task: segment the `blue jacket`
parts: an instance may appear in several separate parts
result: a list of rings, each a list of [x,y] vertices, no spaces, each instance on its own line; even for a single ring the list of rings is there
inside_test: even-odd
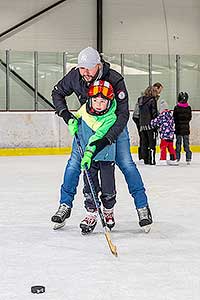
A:
[[[97,161],[115,161],[116,151],[116,143],[114,143],[106,147],[98,153],[97,154],[96,156],[92,158],[92,160]],[[95,132],[89,127],[85,121],[81,120],[79,127],[79,132],[81,137],[80,142],[81,140],[81,145],[84,151],[87,145],[89,139]]]
[[[116,101],[113,99],[111,107],[108,112],[103,115],[99,116],[90,115],[86,109],[86,103],[77,111],[75,115],[79,120],[79,129],[78,133],[80,138],[82,148],[85,150],[89,150],[93,152],[95,150],[94,146],[90,146],[90,143],[94,141],[102,138],[113,124],[115,123],[117,118],[115,113],[116,107]],[[96,155],[92,160],[99,161],[115,161],[116,151],[116,144],[114,143],[108,146],[107,146]]]

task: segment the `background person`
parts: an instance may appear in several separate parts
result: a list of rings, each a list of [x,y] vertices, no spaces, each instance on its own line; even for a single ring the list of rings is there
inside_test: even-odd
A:
[[[168,163],[169,164],[173,165],[177,164],[176,157],[176,153],[173,144],[175,128],[174,124],[174,120],[171,112],[168,108],[168,104],[165,100],[161,100],[159,103],[159,115],[155,119],[151,120],[151,126],[158,128],[159,128],[160,140],[160,158],[159,165],[167,165],[167,151],[168,149],[170,156],[170,160]]]
[[[144,97],[145,92],[142,92],[140,97],[138,99],[135,105],[132,117],[132,119],[136,125],[138,132],[139,138],[138,155],[139,160],[144,159],[145,159],[146,163],[147,164],[149,163],[146,161],[146,157],[143,157],[142,154],[141,139],[140,122],[140,115],[139,102],[143,101],[142,100],[143,95]],[[157,102],[163,89],[163,85],[159,82],[157,82],[153,84],[154,94],[155,100],[156,98]]]
[[[186,161],[189,165],[190,164],[192,157],[192,153],[190,149],[189,134],[190,136],[190,124],[189,124],[192,118],[192,111],[190,105],[188,104],[188,100],[189,96],[188,96],[187,92],[180,92],[178,96],[178,102],[176,106],[174,108],[173,115],[175,124],[176,144],[176,156],[178,161],[180,160],[181,156],[181,150],[182,140],[183,142],[183,147],[186,154]]]
[[[143,96],[139,99],[139,119],[140,129],[141,151],[142,157],[144,160],[144,164],[153,165],[157,164],[156,163],[155,158],[156,151],[156,147],[157,129],[156,129],[152,126],[151,125],[151,120],[157,117],[159,113],[158,114],[157,103],[157,91],[153,86],[149,86],[145,91]]]

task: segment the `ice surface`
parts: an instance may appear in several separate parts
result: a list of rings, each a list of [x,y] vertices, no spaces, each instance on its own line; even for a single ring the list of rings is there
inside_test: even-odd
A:
[[[110,252],[100,224],[96,227],[95,232],[89,236],[80,236],[79,223],[85,213],[83,206],[82,187],[82,180],[80,181],[78,193],[75,200],[71,218],[67,222],[67,226],[59,231],[52,230],[51,216],[56,210],[58,206],[59,190],[66,160],[66,156],[0,157],[0,206],[1,210],[0,225],[0,252],[1,256],[0,265],[0,300],[30,300],[34,299],[57,300],[181,300],[199,300],[200,294],[200,184],[199,176],[200,172],[200,153],[195,153],[190,167],[183,161],[177,166],[146,166],[137,164],[144,180],[154,220],[154,224],[150,233],[145,235],[138,226],[138,220],[132,199],[127,190],[127,186],[120,171],[116,169],[117,184],[118,192],[116,208],[116,225],[111,234],[112,242],[117,246],[119,257],[115,258]],[[30,290],[32,285],[43,285],[47,288],[44,294],[31,294]],[[138,157],[132,155],[136,161]]]

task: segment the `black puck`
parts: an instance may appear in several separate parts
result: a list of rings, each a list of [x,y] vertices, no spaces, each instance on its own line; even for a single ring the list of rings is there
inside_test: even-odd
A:
[[[31,288],[31,292],[34,293],[38,294],[46,292],[45,291],[45,287],[43,286],[36,285],[38,286],[32,286]]]

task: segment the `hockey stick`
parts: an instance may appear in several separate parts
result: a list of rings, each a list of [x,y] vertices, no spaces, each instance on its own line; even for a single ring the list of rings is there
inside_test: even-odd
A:
[[[98,196],[97,196],[91,175],[88,169],[85,169],[84,172],[86,176],[91,193],[100,218],[105,234],[106,239],[108,243],[110,249],[113,255],[118,256],[117,250],[116,246],[112,243],[110,236],[110,234],[106,225],[105,219],[101,209],[98,204]],[[81,145],[80,140],[76,132],[75,134],[75,138],[78,148],[79,153],[81,157],[82,158],[84,154]]]

